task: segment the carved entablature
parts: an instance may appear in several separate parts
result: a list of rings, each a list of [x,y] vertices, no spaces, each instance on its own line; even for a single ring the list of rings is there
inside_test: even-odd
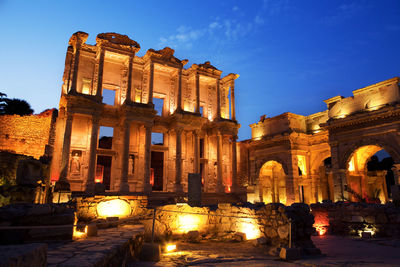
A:
[[[71,37],[69,41],[69,45],[74,47],[76,50],[77,45],[81,45],[85,43],[88,37],[88,34],[84,32],[80,31],[74,33]]]
[[[126,50],[134,52],[138,52],[140,50],[140,46],[136,41],[132,40],[126,35],[124,35],[116,33],[102,33],[97,35],[96,40],[97,45],[111,47],[111,48],[115,48],[121,50]]]
[[[197,72],[200,74],[207,76],[216,77],[214,78],[219,78],[222,72],[212,65],[211,65],[209,61],[206,62],[202,64],[194,64],[188,69],[189,73],[192,72]]]
[[[151,60],[161,61],[160,63],[164,62],[165,63],[170,63],[173,65],[177,65],[177,67],[181,67],[182,68],[188,61],[187,59],[181,60],[175,57],[174,54],[175,51],[171,48],[170,47],[166,47],[160,50],[149,49],[146,53],[145,58],[147,58]]]

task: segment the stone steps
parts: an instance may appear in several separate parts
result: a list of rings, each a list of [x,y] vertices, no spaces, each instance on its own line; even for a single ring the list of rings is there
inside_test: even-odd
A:
[[[119,266],[126,261],[129,256],[135,256],[131,255],[131,251],[137,252],[142,244],[143,240],[144,228],[142,225],[122,225],[117,228],[99,229],[97,237],[89,237],[85,239],[79,239],[72,242],[54,243],[50,243],[48,247],[47,258],[47,263],[49,267],[67,267],[78,266],[82,267],[105,266]]]

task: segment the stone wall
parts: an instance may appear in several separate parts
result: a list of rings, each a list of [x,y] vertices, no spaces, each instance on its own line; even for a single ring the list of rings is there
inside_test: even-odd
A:
[[[310,238],[315,231],[312,225],[314,221],[307,205],[298,203],[288,207],[281,204],[253,205],[239,206],[228,204],[219,204],[218,206],[202,207],[191,207],[185,204],[181,205],[168,205],[157,208],[156,216],[155,231],[156,238],[161,240],[171,238],[175,236],[182,236],[192,241],[199,241],[202,239],[209,239],[221,241],[227,241],[249,239],[247,240],[256,239],[273,247],[284,247],[288,246],[289,240],[289,220],[291,221],[292,229],[292,242],[293,246],[302,248],[307,252],[311,252],[316,250]],[[145,226],[147,236],[151,235],[152,227],[152,218],[153,214],[150,209],[146,219],[142,221]]]
[[[98,219],[103,219],[106,217],[99,214],[98,204],[103,205],[108,209],[110,213],[108,216],[116,216],[122,218],[130,217],[139,215],[143,213],[143,208],[147,206],[147,196],[99,196],[85,197],[79,197],[73,198],[76,202],[77,215],[78,221],[86,221],[86,222]],[[111,201],[116,201],[114,200],[119,200],[120,202],[115,204]],[[105,211],[107,214],[107,210]]]
[[[50,109],[52,110],[47,110],[37,115],[20,116],[18,115],[4,115],[0,116],[0,125],[2,125],[0,131],[0,150],[10,151],[19,154],[31,156],[37,159],[44,155],[51,155],[54,142],[54,126],[57,115],[57,109]]]
[[[335,203],[320,203],[311,205],[312,213],[315,218],[315,222],[314,227],[323,235],[326,231],[330,234],[345,235],[360,235],[364,232],[369,232],[373,235],[378,236],[385,236],[400,237],[400,208],[391,203],[384,204],[350,203],[339,202]]]
[[[73,230],[73,226],[75,219],[75,213],[73,208],[64,204],[13,204],[0,208],[0,225],[3,227],[16,227],[27,226],[27,228],[21,229],[4,229],[0,230],[0,244],[17,244],[27,242],[32,242],[54,240],[72,240]],[[30,226],[37,226],[34,228],[30,228]]]

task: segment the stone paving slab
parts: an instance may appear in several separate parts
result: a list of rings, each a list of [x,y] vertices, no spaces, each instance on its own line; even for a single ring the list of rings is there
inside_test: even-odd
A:
[[[122,225],[117,228],[101,229],[98,230],[98,236],[94,237],[89,237],[84,239],[80,239],[70,242],[49,244],[47,256],[47,262],[49,267],[59,267],[78,266],[82,267],[89,266],[106,266],[109,261],[114,257],[121,257],[121,249],[124,249],[127,245],[129,248],[129,242],[136,236],[144,233],[144,227],[141,225]]]

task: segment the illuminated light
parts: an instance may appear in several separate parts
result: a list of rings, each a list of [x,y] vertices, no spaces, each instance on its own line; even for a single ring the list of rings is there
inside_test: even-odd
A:
[[[211,121],[213,121],[212,116],[212,114],[209,114],[208,116],[208,120]]]
[[[135,102],[137,103],[141,103],[141,96],[139,95],[135,95]]]
[[[226,192],[229,193],[231,192],[231,187],[229,186],[226,187]]]
[[[102,183],[103,181],[104,166],[100,165],[97,165],[96,168],[95,179],[95,183]]]
[[[367,109],[370,111],[372,111],[377,110],[381,107],[379,106],[374,106],[376,107],[371,107]]]
[[[376,231],[376,229],[372,226],[370,227],[366,227],[362,230],[358,230],[358,234],[361,238],[362,237],[363,233],[370,233],[371,235],[371,237],[375,235]]]
[[[150,178],[150,183],[153,187],[154,185],[154,168],[151,168],[150,171],[151,171]]]
[[[253,140],[261,140],[262,136],[256,136],[258,137],[254,137]]]
[[[99,217],[103,218],[110,217],[114,217],[125,218],[130,216],[131,212],[131,207],[128,202],[120,199],[112,199],[114,200],[110,200],[101,202],[97,205],[97,213]]]
[[[355,171],[354,158],[353,156],[351,160],[350,159],[348,170],[352,172],[354,172]]]
[[[313,133],[317,133],[321,132],[321,130],[314,130]]]
[[[190,231],[198,230],[201,222],[201,218],[199,217],[202,215],[179,215],[177,219],[178,233],[182,233],[184,234]]]
[[[315,226],[316,230],[320,236],[322,236],[326,234],[327,230],[326,226],[324,225],[315,225],[314,223],[314,228]]]
[[[75,239],[86,238],[87,236],[87,228],[89,227],[85,226],[83,233],[82,231],[78,231],[76,228],[76,226],[74,226],[73,229],[73,238]]]
[[[171,252],[176,251],[177,247],[176,244],[167,244],[165,248],[166,253],[167,252]]]
[[[337,116],[334,118],[340,119],[341,118],[345,118],[346,116],[346,114],[341,114]]]
[[[258,219],[249,218],[248,218],[241,220],[239,223],[239,231],[245,233],[246,235],[246,239],[249,240],[257,239],[257,238],[261,237],[261,232],[258,225],[257,220]]]

